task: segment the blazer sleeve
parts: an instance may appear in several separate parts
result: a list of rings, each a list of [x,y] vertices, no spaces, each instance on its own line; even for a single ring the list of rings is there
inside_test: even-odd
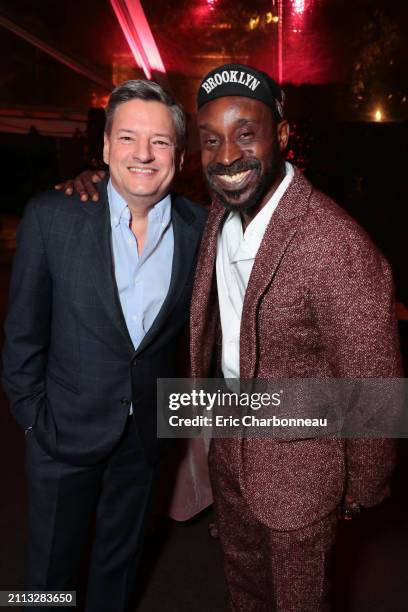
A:
[[[10,285],[8,312],[5,323],[5,342],[3,350],[3,385],[11,405],[11,410],[18,423],[25,428],[34,426],[39,408],[45,397],[45,371],[49,344],[51,320],[52,285],[42,233],[35,203],[31,202],[27,207],[17,233],[17,247],[12,270]]]
[[[330,257],[322,257],[311,285],[312,307],[324,351],[336,378],[399,378],[402,374],[392,277],[388,263],[371,243],[367,237],[351,227],[347,227],[343,234],[337,236],[327,231],[327,239],[320,242],[330,248]],[[389,493],[389,479],[395,464],[396,442],[392,439],[350,438],[345,441],[347,472],[347,494],[364,506],[372,506],[382,501]],[[363,394],[356,394],[355,403],[349,406],[349,410],[364,414],[368,407]],[[387,414],[383,417],[397,420],[400,407],[397,397],[395,403],[383,404]]]

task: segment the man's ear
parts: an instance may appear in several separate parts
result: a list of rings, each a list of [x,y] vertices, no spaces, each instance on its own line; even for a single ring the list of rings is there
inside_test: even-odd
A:
[[[278,124],[277,128],[278,136],[278,140],[281,153],[282,152],[286,150],[288,144],[290,131],[290,126],[288,121],[287,120],[283,120]]]
[[[185,155],[185,150],[183,150],[179,152],[177,158],[177,171],[180,173],[183,167]]]
[[[104,136],[103,156],[104,163],[108,165],[109,165],[109,159],[110,145],[109,136],[108,136],[105,131]]]

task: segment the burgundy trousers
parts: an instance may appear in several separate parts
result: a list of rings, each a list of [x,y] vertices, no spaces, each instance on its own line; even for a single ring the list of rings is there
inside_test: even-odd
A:
[[[328,610],[327,594],[328,580],[328,567],[336,529],[336,517],[335,512],[312,525],[292,531],[279,531],[271,529],[257,520],[242,495],[237,474],[239,468],[234,451],[237,440],[213,440],[209,456],[210,476],[213,489],[215,510],[223,553],[223,564],[229,595],[228,610],[232,612],[322,612]]]

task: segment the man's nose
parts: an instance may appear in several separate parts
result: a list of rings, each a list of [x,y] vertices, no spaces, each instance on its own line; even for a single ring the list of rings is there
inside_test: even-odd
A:
[[[155,158],[152,145],[148,138],[138,138],[134,145],[132,152],[132,157],[143,163],[147,163],[151,161]]]
[[[243,153],[237,143],[232,140],[225,139],[219,148],[217,154],[217,162],[222,164],[226,166],[232,165],[236,161],[242,158]]]

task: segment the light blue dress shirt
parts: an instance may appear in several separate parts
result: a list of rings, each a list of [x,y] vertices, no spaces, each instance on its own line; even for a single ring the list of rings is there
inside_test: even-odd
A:
[[[171,220],[171,199],[169,194],[156,204],[148,213],[148,228],[146,241],[142,253],[138,255],[136,239],[130,228],[131,212],[126,202],[113,186],[110,179],[107,187],[112,231],[111,236],[115,277],[122,309],[127,327],[135,349],[138,347],[157,316],[167,294],[170,285],[174,246],[174,238]]]

